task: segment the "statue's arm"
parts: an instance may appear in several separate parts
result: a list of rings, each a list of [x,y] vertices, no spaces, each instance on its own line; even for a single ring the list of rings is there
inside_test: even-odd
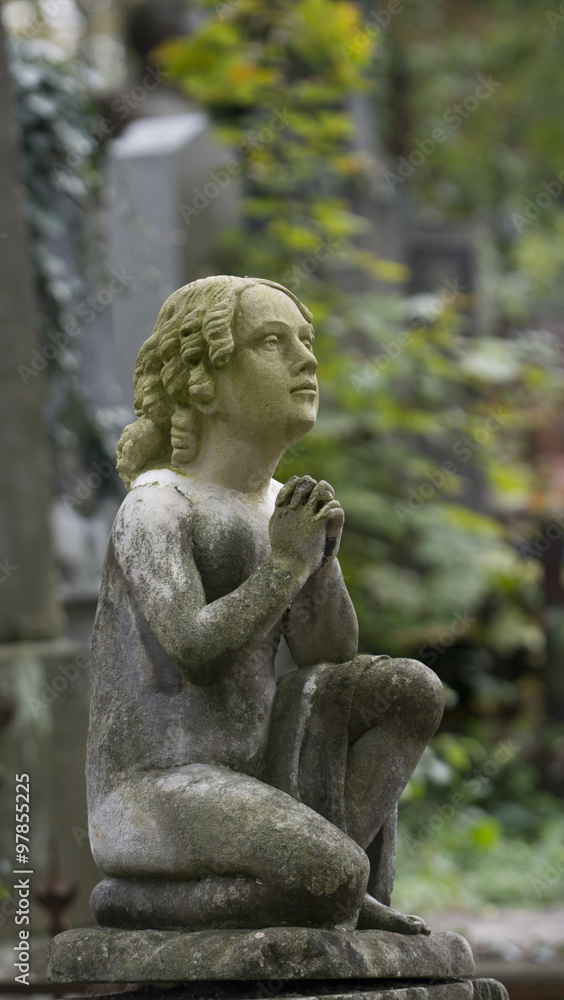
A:
[[[130,493],[117,516],[112,535],[115,554],[140,609],[151,631],[171,659],[193,684],[208,685],[221,679],[243,655],[248,655],[262,643],[307,579],[309,572],[302,559],[293,554],[277,552],[270,555],[258,569],[234,591],[207,605],[202,583],[193,555],[190,505],[173,485],[138,487]]]
[[[354,658],[358,650],[358,623],[355,611],[346,587],[339,562],[334,556],[308,579],[293,601],[283,620],[283,632],[290,648],[294,661],[298,667],[306,667],[321,662],[345,663]]]

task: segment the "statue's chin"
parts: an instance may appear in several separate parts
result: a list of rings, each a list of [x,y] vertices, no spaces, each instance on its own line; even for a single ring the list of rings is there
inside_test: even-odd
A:
[[[311,415],[308,417],[304,416],[303,418],[293,420],[289,432],[289,438],[285,447],[286,448],[290,447],[296,443],[308,433],[315,426],[316,420],[316,415]]]

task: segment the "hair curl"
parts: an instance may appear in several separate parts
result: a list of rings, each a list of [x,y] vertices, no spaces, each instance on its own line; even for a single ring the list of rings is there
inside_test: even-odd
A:
[[[232,357],[235,347],[233,332],[239,299],[243,291],[256,285],[265,285],[281,291],[290,297],[308,322],[312,321],[312,315],[293,293],[278,283],[264,279],[220,275],[197,280],[175,291],[162,305],[152,334],[139,350],[134,373],[134,408],[138,420],[125,427],[117,446],[117,469],[127,488],[140,473],[151,468],[189,463],[198,448],[197,429],[198,412],[212,411],[215,394],[214,370],[225,366]]]

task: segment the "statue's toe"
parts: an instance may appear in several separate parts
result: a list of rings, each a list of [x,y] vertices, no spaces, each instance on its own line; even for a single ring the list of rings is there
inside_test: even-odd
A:
[[[429,935],[431,931],[428,925],[421,917],[414,915],[407,915],[386,906],[366,893],[357,925],[358,929],[375,929],[392,931],[396,933],[413,935],[418,934]]]
[[[409,922],[409,926],[413,929],[405,932],[410,933],[420,933],[426,935],[431,935],[431,930],[427,923],[421,918],[415,915],[406,915],[400,914],[405,920]]]

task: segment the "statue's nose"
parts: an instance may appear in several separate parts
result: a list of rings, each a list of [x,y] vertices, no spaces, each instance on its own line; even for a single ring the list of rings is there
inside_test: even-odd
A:
[[[318,362],[314,354],[300,340],[298,351],[298,356],[294,365],[296,372],[300,373],[303,372],[314,374],[318,366]]]

